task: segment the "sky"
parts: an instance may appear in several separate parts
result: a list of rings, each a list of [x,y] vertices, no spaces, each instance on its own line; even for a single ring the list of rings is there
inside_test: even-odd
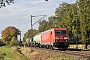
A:
[[[37,17],[32,17],[32,25],[34,23],[43,17],[44,14],[45,15],[47,16],[41,20],[45,20],[43,19],[48,20],[48,17],[55,15],[55,11],[57,7],[58,8],[60,3],[65,2],[71,3],[75,3],[77,1],[75,0],[47,0],[49,1],[41,0],[14,0],[15,4],[7,5],[5,6],[7,7],[0,8],[0,37],[1,39],[1,35],[2,29],[3,31],[6,27],[11,26],[13,26],[20,30],[22,34],[21,33],[22,39],[26,31],[27,32],[30,28],[31,30],[31,15],[35,16]],[[38,29],[38,23],[33,26],[34,29]],[[41,15],[42,15],[42,16],[38,16]]]

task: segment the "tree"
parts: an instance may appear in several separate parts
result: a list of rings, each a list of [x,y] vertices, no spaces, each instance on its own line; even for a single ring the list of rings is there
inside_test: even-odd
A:
[[[80,23],[81,37],[82,35],[81,40],[81,41],[83,44],[87,44],[89,42],[86,42],[90,40],[90,0],[77,0],[80,2],[78,2],[80,14],[79,13]],[[87,47],[86,46],[86,48],[87,48]]]
[[[9,26],[7,27],[3,30],[2,31],[1,36],[2,34],[1,38],[2,36],[2,40],[5,44],[6,42],[6,45],[10,44],[11,40],[13,36],[16,38],[17,38],[17,36],[19,33],[20,32],[19,29],[18,29],[13,26]]]
[[[23,38],[23,42],[25,42],[27,38],[31,38],[32,36],[33,34],[33,36],[37,34],[38,32],[39,31],[35,29],[31,29],[29,30],[25,33]]]
[[[62,27],[67,28],[68,28],[68,31],[69,33],[70,38],[71,40],[74,35],[76,33],[72,31],[75,31],[75,27],[77,26],[74,25],[76,21],[75,20],[74,14],[75,12],[75,4],[69,4],[65,2],[61,3],[63,4],[60,4],[58,8],[56,8],[55,15],[56,18],[55,19],[57,22],[57,27],[59,27],[64,28]]]
[[[47,21],[45,20],[39,22],[39,26],[38,30],[39,32],[43,32],[43,31],[47,30],[47,24],[49,26]]]
[[[55,16],[52,16],[48,18],[48,26],[47,24],[48,28],[49,29],[57,27],[57,21]]]
[[[15,0],[0,0],[0,9],[2,7],[6,7],[6,6],[5,2],[6,3],[9,5],[11,4],[9,3],[15,3],[13,1]]]
[[[56,8],[55,15],[57,22],[57,26],[63,28],[61,27],[67,28],[68,28],[68,29],[70,40],[72,40],[76,42],[76,34],[80,34],[80,24],[79,13],[81,13],[77,10],[79,10],[77,7],[77,2],[72,4],[69,4],[65,2],[61,3],[63,4],[60,4],[58,8]],[[78,11],[78,12],[77,13],[77,11]]]

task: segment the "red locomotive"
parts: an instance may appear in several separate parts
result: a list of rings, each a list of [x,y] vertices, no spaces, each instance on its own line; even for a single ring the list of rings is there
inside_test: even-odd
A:
[[[40,47],[44,47],[53,49],[55,46],[57,48],[66,50],[68,47],[68,41],[69,43],[68,39],[68,35],[67,28],[52,28],[52,29],[45,31],[39,34],[38,34],[29,40],[33,40],[28,43],[35,45],[36,45]]]

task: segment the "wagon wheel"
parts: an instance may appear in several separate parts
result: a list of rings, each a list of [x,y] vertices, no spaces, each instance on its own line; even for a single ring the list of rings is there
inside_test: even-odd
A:
[[[50,49],[54,50],[54,47],[52,46],[50,46]]]
[[[39,48],[42,48],[42,45],[40,43]]]

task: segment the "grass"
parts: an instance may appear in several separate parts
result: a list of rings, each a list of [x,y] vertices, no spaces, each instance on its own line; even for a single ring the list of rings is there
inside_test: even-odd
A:
[[[11,49],[10,47],[7,46],[0,47],[0,52],[2,54],[0,60],[30,60],[29,59],[18,52],[17,50],[14,49]],[[2,53],[3,53],[3,54]]]

